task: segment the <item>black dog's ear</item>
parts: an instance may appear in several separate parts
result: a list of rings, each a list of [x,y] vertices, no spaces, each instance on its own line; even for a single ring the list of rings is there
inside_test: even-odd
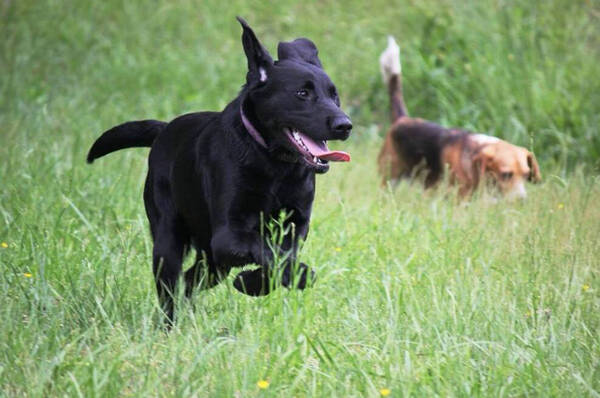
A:
[[[261,44],[256,37],[253,31],[244,19],[238,16],[237,19],[243,28],[242,41],[243,47],[247,58],[248,64],[247,83],[256,82],[264,82],[267,78],[267,68],[273,64],[273,60],[269,53]]]
[[[318,50],[313,42],[305,38],[300,38],[290,42],[280,42],[278,46],[278,59],[282,60],[286,59],[304,62],[314,65],[322,69],[321,63],[318,57]]]

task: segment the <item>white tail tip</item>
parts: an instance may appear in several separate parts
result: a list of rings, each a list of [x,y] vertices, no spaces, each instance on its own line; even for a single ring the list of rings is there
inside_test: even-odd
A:
[[[385,83],[387,84],[392,76],[401,74],[400,49],[393,36],[389,35],[388,38],[388,44],[386,49],[382,53],[380,57],[380,62],[381,72]]]

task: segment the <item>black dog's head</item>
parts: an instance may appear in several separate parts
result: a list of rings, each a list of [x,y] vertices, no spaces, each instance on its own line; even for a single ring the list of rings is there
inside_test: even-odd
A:
[[[257,39],[254,33],[244,20],[237,17],[243,28],[242,42],[248,62],[247,82],[244,90],[243,111],[252,122],[270,152],[274,153],[278,158],[295,162],[304,162],[317,172],[324,173],[329,169],[328,161],[349,161],[350,157],[347,153],[339,151],[330,151],[327,147],[326,141],[336,139],[345,140],[349,136],[352,126],[350,119],[340,108],[340,103],[336,88],[321,66],[317,49],[311,41],[303,38],[288,42],[280,42],[278,48],[278,60],[274,62],[270,55]]]

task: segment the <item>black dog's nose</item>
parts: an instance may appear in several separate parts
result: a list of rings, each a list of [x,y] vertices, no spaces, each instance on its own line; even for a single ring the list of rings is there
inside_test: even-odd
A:
[[[348,136],[353,126],[350,120],[347,116],[342,116],[344,117],[338,117],[333,120],[332,123],[331,127],[334,133],[338,134],[343,135],[346,137]]]

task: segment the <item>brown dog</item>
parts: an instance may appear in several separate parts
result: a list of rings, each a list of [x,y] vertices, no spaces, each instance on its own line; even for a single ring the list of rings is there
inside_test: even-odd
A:
[[[516,146],[497,138],[481,134],[475,134],[459,129],[449,129],[421,119],[408,117],[402,93],[401,70],[399,48],[392,36],[388,37],[388,46],[379,59],[383,78],[389,89],[392,125],[386,136],[378,158],[379,170],[383,178],[383,184],[398,182],[402,178],[410,178],[422,171],[426,171],[425,188],[433,187],[440,179],[446,166],[450,173],[450,182],[459,185],[459,195],[464,196],[473,192],[484,179],[496,186],[502,194],[508,197],[526,198],[525,181],[538,182],[541,178],[538,164],[533,153],[522,147]]]

